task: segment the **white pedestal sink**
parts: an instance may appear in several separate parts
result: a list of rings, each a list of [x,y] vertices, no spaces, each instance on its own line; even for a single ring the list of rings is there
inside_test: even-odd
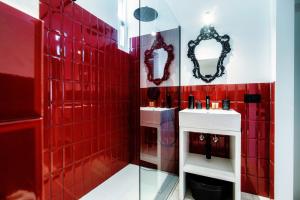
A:
[[[241,114],[233,110],[226,110],[186,109],[179,112],[179,121],[180,131],[179,135],[180,149],[179,147],[180,155],[180,167],[179,174],[180,178],[179,185],[179,199],[189,198],[190,193],[188,190],[186,183],[186,173],[194,174],[226,181],[233,183],[233,196],[234,200],[241,200],[241,176],[240,172],[241,168]],[[213,157],[210,159],[206,159],[205,155],[194,154],[189,152],[189,132],[210,134],[225,135],[230,137],[230,159],[225,158]]]
[[[175,130],[174,126],[175,112],[175,108],[168,108],[148,107],[140,107],[140,126],[147,127],[156,128],[157,130],[157,155],[155,156],[146,154],[142,152],[141,151],[140,159],[149,163],[156,164],[158,169],[161,169],[161,144],[162,136],[166,131],[170,131],[174,132]],[[167,129],[165,128],[161,128],[163,127],[167,127]]]

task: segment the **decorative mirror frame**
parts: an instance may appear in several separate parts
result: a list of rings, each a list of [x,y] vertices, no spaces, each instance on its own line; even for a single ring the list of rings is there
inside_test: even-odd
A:
[[[148,72],[147,77],[148,81],[152,82],[156,85],[160,85],[163,81],[169,80],[168,79],[170,75],[169,68],[171,64],[171,63],[174,59],[174,54],[173,52],[174,48],[172,44],[168,45],[165,43],[163,38],[160,33],[157,33],[156,35],[156,39],[153,43],[150,49],[146,50],[144,54],[145,55],[145,59],[144,62],[147,68],[148,68]],[[164,67],[164,73],[162,78],[160,78],[154,79],[153,68],[153,62],[151,62],[151,59],[153,59],[153,51],[161,48],[163,48],[166,52],[167,50],[168,57],[166,63]]]
[[[225,72],[224,73],[225,69],[223,62],[227,55],[231,50],[230,43],[229,45],[230,38],[231,37],[226,34],[222,36],[220,36],[217,32],[213,26],[204,26],[201,30],[199,35],[196,40],[193,40],[189,41],[188,45],[189,49],[188,50],[188,57],[190,58],[194,65],[193,74],[194,78],[201,79],[207,83],[209,83],[216,79],[217,77],[221,77]],[[217,69],[215,74],[213,75],[202,75],[200,71],[200,65],[195,55],[195,48],[199,45],[201,41],[206,40],[211,40],[209,39],[214,39],[222,45],[222,51],[217,64]]]

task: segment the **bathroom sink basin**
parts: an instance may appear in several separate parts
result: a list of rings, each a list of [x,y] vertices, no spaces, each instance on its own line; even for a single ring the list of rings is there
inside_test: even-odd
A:
[[[140,107],[140,117],[141,125],[146,123],[151,124],[161,124],[165,122],[172,121],[174,120],[175,114],[175,108],[168,108],[150,107]]]
[[[233,110],[216,110],[210,109],[211,110],[202,109],[186,109],[179,112],[179,120],[180,126],[193,128],[194,127],[200,127],[204,129],[211,130],[219,130],[236,131],[240,131],[241,127],[240,123],[241,117],[240,113],[237,112]]]

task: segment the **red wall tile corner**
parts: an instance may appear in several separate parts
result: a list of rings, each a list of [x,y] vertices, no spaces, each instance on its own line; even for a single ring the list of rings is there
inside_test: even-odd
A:
[[[1,44],[0,48],[0,52],[2,56],[0,62],[0,88],[2,93],[0,97],[0,161],[0,199],[5,199],[12,194],[25,195],[30,195],[38,199],[42,199],[42,140],[43,126],[42,119],[43,115],[42,74],[43,70],[42,57],[42,39],[43,33],[42,22],[12,7],[0,2],[0,40]]]

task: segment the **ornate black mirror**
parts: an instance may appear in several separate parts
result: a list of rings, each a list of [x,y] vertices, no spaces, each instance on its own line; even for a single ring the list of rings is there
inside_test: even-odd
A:
[[[227,35],[222,36],[218,34],[214,27],[210,26],[206,26],[201,29],[199,36],[194,40],[189,41],[188,46],[189,47],[188,52],[188,56],[193,63],[194,67],[193,72],[193,76],[196,78],[201,79],[207,83],[209,83],[216,79],[217,77],[221,77],[225,72],[225,68],[223,62],[227,55],[231,50],[229,42],[231,38]]]
[[[173,45],[169,44],[169,45],[165,43],[163,38],[161,34],[157,32],[156,39],[150,49],[146,50],[144,54],[145,54],[145,58],[144,63],[145,63],[147,68],[148,68],[148,72],[147,77],[149,81],[155,83],[153,84],[159,85],[164,81],[168,80],[170,74],[169,70],[171,63],[174,59],[174,55],[173,51],[174,49]]]

